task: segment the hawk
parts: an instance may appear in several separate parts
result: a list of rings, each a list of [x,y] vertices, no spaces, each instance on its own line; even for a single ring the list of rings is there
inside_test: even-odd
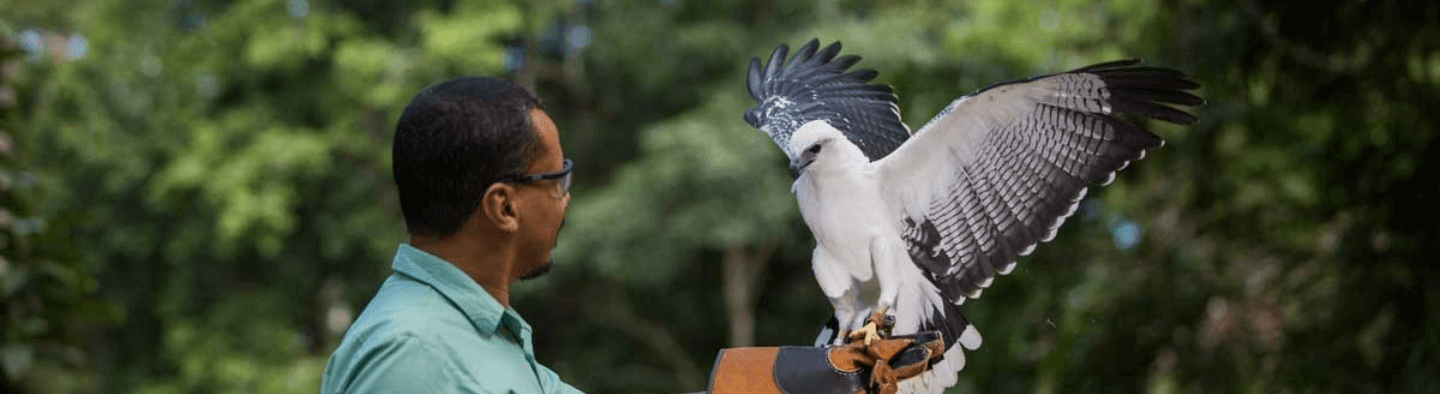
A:
[[[1168,105],[1199,106],[1204,100],[1187,92],[1200,86],[1179,70],[1138,66],[1138,59],[1107,62],[1060,73],[998,83],[952,101],[913,135],[901,120],[894,91],[887,85],[868,83],[878,75],[874,70],[846,71],[861,59],[853,55],[839,57],[839,42],[821,48],[813,39],[786,61],[788,46],[778,45],[764,66],[757,57],[749,63],[747,87],[757,106],[744,112],[745,121],[767,134],[787,156],[801,214],[816,240],[811,264],[819,286],[834,307],[839,332],[816,340],[837,342],[860,329],[873,339],[878,315],[893,319],[893,332],[900,334],[932,329],[944,334],[945,358],[918,378],[901,382],[901,392],[937,392],[954,385],[965,360],[962,350],[978,349],[982,338],[957,307],[967,299],[977,298],[997,275],[1011,273],[1017,257],[1031,253],[1039,242],[1051,241],[1062,222],[1074,212],[1090,186],[1111,183],[1117,171],[1164,143],[1156,134],[1116,116],[1127,115],[1185,125],[1195,124],[1197,117]]]

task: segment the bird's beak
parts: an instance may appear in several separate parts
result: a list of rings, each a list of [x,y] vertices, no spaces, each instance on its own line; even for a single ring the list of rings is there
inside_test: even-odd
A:
[[[789,165],[789,169],[792,180],[796,180],[813,161],[813,158],[803,158],[790,161]]]

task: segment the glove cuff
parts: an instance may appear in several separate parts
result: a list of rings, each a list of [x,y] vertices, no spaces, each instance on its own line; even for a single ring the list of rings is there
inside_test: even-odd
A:
[[[758,347],[721,349],[711,373],[709,392],[717,394],[731,393],[790,394],[835,393],[864,393],[867,380],[861,371],[846,372],[838,370],[831,366],[827,348],[803,347]]]

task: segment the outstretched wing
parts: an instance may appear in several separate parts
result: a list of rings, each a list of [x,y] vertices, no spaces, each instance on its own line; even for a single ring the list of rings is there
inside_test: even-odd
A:
[[[759,58],[753,58],[749,66],[747,84],[750,95],[758,105],[746,111],[744,117],[749,124],[765,132],[792,158],[799,152],[789,152],[789,137],[806,122],[822,120],[839,130],[865,153],[872,162],[887,155],[901,145],[910,135],[908,127],[902,123],[896,105],[896,97],[889,86],[866,83],[878,75],[873,69],[845,73],[847,69],[861,59],[852,55],[836,58],[841,46],[836,42],[817,52],[818,40],[812,40],[796,52],[789,62],[784,61],[789,48],[783,43],[773,51],[768,64],[762,68]]]
[[[1164,141],[1140,126],[1118,119],[1114,115],[1132,115],[1181,124],[1194,124],[1196,117],[1161,103],[1196,106],[1204,101],[1187,92],[1200,86],[1178,70],[1136,66],[1138,59],[1100,64],[1063,73],[998,84],[955,100],[896,151],[874,165],[892,207],[900,212],[902,234],[913,260],[951,303],[978,296],[997,273],[1009,274],[1017,256],[1029,254],[1038,242],[1049,241],[1063,221],[1075,211],[1089,184],[1108,184],[1118,170],[1143,157],[1146,149],[1160,146]]]

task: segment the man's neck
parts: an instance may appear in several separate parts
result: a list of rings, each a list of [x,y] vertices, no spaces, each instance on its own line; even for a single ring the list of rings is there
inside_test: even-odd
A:
[[[509,285],[512,281],[511,274],[513,251],[502,248],[491,248],[480,244],[477,240],[461,239],[457,236],[446,239],[441,239],[417,236],[411,236],[408,243],[412,246],[440,258],[457,267],[488,293],[506,309],[510,308],[508,293]]]

